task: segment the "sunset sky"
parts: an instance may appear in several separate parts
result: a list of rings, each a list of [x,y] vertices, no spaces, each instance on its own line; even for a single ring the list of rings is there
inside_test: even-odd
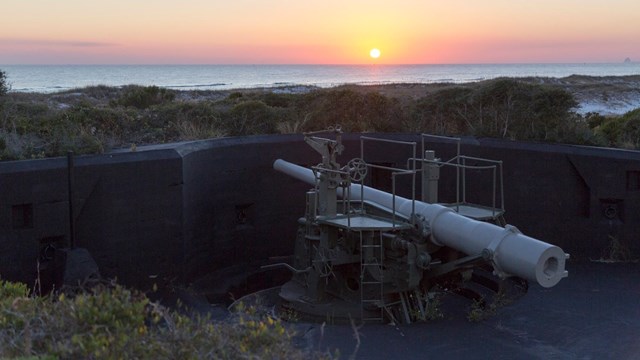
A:
[[[0,15],[0,64],[369,64],[496,63],[547,63],[620,62],[628,57],[635,61],[640,60],[640,0],[634,0],[394,0],[331,0],[315,1],[293,0],[111,0],[107,1],[69,0],[3,0]],[[368,55],[373,47],[381,50],[381,56],[375,60]]]

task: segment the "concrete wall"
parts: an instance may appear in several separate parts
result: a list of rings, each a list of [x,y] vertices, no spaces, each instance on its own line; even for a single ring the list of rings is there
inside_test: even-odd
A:
[[[478,155],[504,160],[506,215],[508,222],[514,224],[524,233],[559,245],[576,257],[596,259],[610,256],[609,250],[614,239],[634,253],[635,257],[640,256],[640,187],[638,181],[640,174],[640,152],[571,146],[508,142],[484,139],[471,151]]]
[[[184,260],[182,253],[183,230],[182,221],[182,159],[174,149],[98,156],[82,156],[75,159],[75,177],[74,204],[76,245],[87,248],[96,260],[103,275],[118,278],[131,285],[141,285],[153,278],[172,277]],[[69,220],[67,162],[65,158],[0,163],[0,275],[4,278],[24,281],[30,284],[36,279],[38,260],[45,268],[52,255],[52,247],[60,248],[69,246],[70,237]]]
[[[76,158],[74,211],[76,216],[77,245],[89,249],[104,276],[119,278],[122,283],[143,287],[152,283],[189,283],[218,270],[252,271],[272,258],[291,254],[297,227],[296,221],[304,212],[304,193],[309,186],[273,170],[272,163],[278,158],[306,166],[319,163],[319,156],[304,143],[301,134],[221,139],[141,148],[137,151]],[[634,257],[640,256],[640,152],[467,138],[462,141],[462,154],[504,160],[506,219],[526,234],[559,245],[574,256],[596,258],[609,255],[612,238],[632,250]],[[69,241],[66,158],[0,163],[0,277],[32,283],[36,276],[37,259],[46,264],[49,246],[65,247]],[[365,161],[403,167],[413,150],[405,145],[370,143],[365,143]],[[470,171],[467,200],[489,205],[491,200],[491,174]],[[456,200],[455,171],[443,169],[440,200],[452,202]],[[340,160],[345,164],[350,158],[361,156],[359,135],[344,135],[346,150]],[[428,144],[440,158],[447,159],[455,155],[455,145],[439,140]],[[370,174],[369,183],[389,190],[392,184],[381,170]],[[399,195],[410,195],[411,182],[402,178],[397,185]],[[421,141],[415,134],[383,135],[394,140]]]

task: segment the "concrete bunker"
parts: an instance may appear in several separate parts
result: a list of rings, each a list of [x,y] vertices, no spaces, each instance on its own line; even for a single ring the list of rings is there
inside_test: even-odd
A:
[[[267,273],[259,268],[277,259],[291,255],[297,231],[297,219],[305,210],[303,194],[309,189],[308,185],[274,171],[271,166],[277,158],[285,157],[292,163],[307,166],[317,163],[316,155],[304,144],[302,135],[276,135],[222,139],[137,148],[136,152],[127,151],[97,156],[76,156],[74,203],[76,245],[89,250],[104,277],[116,277],[124,284],[145,289],[153,286],[191,286],[209,290],[209,301],[236,298],[256,289],[287,281],[289,274],[285,269]],[[633,254],[638,254],[640,246],[634,235],[640,233],[640,197],[633,174],[640,173],[640,156],[638,152],[574,146],[522,143],[490,139],[462,138],[461,146],[467,155],[501,160],[504,164],[506,217],[524,233],[561,247],[577,258],[600,258],[613,237]],[[53,248],[64,248],[69,242],[66,160],[62,158],[0,163],[0,228],[0,273],[4,278],[32,283],[37,277],[37,262],[48,258]],[[405,162],[406,157],[394,150],[373,148],[370,163],[395,165]],[[358,156],[360,134],[344,134],[345,159]],[[456,151],[448,141],[434,139],[430,145],[442,159],[453,157]],[[420,134],[375,134],[383,138],[400,141],[419,141]],[[441,183],[441,197],[455,197],[455,187]],[[384,176],[379,173],[371,179],[385,187]],[[357,290],[360,285],[347,277],[346,284]],[[551,271],[556,265],[546,262],[545,269]]]

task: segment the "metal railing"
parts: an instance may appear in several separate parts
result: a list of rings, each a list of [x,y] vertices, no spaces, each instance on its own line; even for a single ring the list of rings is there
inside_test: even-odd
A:
[[[365,156],[365,142],[374,142],[409,146],[411,149],[412,158],[416,158],[416,152],[417,142],[412,142],[361,136],[360,139],[360,158],[365,161],[368,169],[379,169],[391,171],[392,185],[392,210],[392,223],[395,228],[396,224],[396,211],[395,207],[396,203],[396,177],[402,175],[411,175],[411,191],[412,213],[415,213],[416,183],[416,175],[417,171],[414,163],[412,168],[408,163],[406,169],[375,164],[367,162]],[[364,187],[361,187],[361,194],[360,198],[364,199],[363,191]],[[415,219],[411,219],[412,225],[415,225]]]
[[[466,197],[467,191],[467,170],[492,170],[492,201],[491,203],[492,217],[496,217],[498,211],[504,212],[504,192],[503,169],[503,161],[460,155],[461,142],[461,138],[425,134],[421,134],[422,152],[422,157],[417,159],[410,159],[407,161],[418,161],[424,164],[433,164],[442,167],[456,167],[456,197],[455,208],[459,213],[460,205],[469,204]],[[425,141],[428,137],[457,143],[456,144],[456,155],[452,158],[446,161],[436,160],[428,160],[424,158],[426,149]],[[468,165],[467,160],[484,163],[490,165]],[[497,207],[497,194],[499,186],[500,208]]]
[[[502,161],[462,155],[460,154],[461,144],[461,138],[425,134],[421,134],[422,155],[418,158],[416,153],[417,149],[417,142],[412,142],[377,138],[365,136],[360,136],[360,157],[365,162],[369,175],[372,169],[390,170],[392,203],[391,211],[392,217],[392,224],[394,228],[398,224],[396,207],[397,181],[398,176],[411,176],[411,191],[412,213],[415,213],[416,191],[416,174],[422,172],[422,168],[427,164],[435,165],[441,168],[446,167],[452,167],[456,169],[456,200],[452,207],[459,213],[461,205],[483,205],[477,204],[471,204],[467,202],[467,170],[488,170],[492,172],[492,180],[491,213],[494,218],[504,212],[504,190]],[[366,161],[365,146],[367,142],[394,144],[409,147],[412,156],[408,158],[405,168],[374,164]],[[425,158],[426,144],[426,138],[433,138],[453,142],[456,146],[456,155],[445,162],[439,159],[429,160]],[[316,174],[320,172],[338,174],[344,181],[339,185],[343,190],[346,199],[342,201],[342,213],[347,219],[347,226],[351,227],[351,218],[353,211],[350,196],[352,182],[347,171],[314,167],[312,168]],[[364,187],[360,186],[360,202],[361,210],[364,210]],[[357,183],[364,185],[364,178]],[[415,219],[410,219],[411,223],[415,226]],[[468,161],[475,161],[474,165],[468,164]],[[319,182],[316,181],[316,192],[318,189]],[[316,203],[320,198],[316,197]],[[317,203],[314,208],[318,209]]]

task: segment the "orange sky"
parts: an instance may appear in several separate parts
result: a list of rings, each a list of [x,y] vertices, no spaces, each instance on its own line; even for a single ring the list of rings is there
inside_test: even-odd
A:
[[[569,62],[621,62],[627,57],[640,62],[640,1],[636,0],[463,0],[394,0],[334,0],[314,1],[292,0],[112,0],[100,2],[84,0],[3,0],[0,17],[0,64],[327,64],[351,64],[508,63]],[[382,56],[376,60],[369,58],[369,50],[374,47],[382,50]]]

